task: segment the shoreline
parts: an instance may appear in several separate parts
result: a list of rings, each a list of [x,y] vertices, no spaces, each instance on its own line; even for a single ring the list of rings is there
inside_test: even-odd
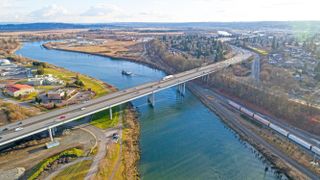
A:
[[[47,45],[47,43],[43,44],[42,43],[42,48],[43,47],[48,50],[55,50],[69,52],[79,53],[84,54],[97,56],[109,58],[113,60],[120,60],[133,62],[147,66],[151,68],[160,70],[165,72],[166,70],[164,69],[160,66],[152,62],[147,62],[144,60],[137,59],[126,57],[118,57],[109,55],[94,53],[87,52],[75,50],[64,49],[55,47],[51,47]]]
[[[126,158],[123,158],[126,171],[123,173],[127,175],[125,178],[129,177],[135,179],[140,179],[140,175],[138,167],[139,162],[140,158],[140,153],[141,153],[139,145],[140,133],[140,127],[138,119],[138,114],[134,109],[132,103],[128,103],[128,107],[126,109],[127,112],[123,123],[126,124],[130,124],[126,128],[126,133],[128,137],[126,138],[126,142],[124,146],[123,154],[128,158],[128,159],[133,160],[128,163],[126,162]],[[72,71],[56,65],[50,64],[51,66],[82,75],[98,81],[101,82],[113,92],[118,91],[118,88],[113,85],[109,84],[108,83],[92,77],[88,75]],[[54,49],[56,50],[70,52],[74,52],[78,53],[94,55],[96,56],[97,54],[82,52],[65,50],[61,49]],[[110,56],[98,55],[104,57],[108,57],[112,59],[121,60],[127,60],[127,59],[111,57]],[[45,47],[43,44],[43,47],[50,50],[52,48]],[[152,68],[156,68],[157,67],[148,66]],[[132,59],[130,59],[130,61],[135,61]],[[36,60],[34,61],[38,61],[40,60]],[[137,61],[134,62],[138,63]]]
[[[140,158],[139,139],[140,134],[140,130],[137,113],[134,109],[132,104],[128,102],[128,107],[126,108],[127,114],[124,119],[124,123],[130,125],[126,128],[128,136],[127,140],[128,144],[124,147],[123,154],[125,154],[127,158],[130,157],[130,163],[126,163],[126,159],[122,157],[122,159],[125,164],[125,169],[128,171],[124,172],[124,174],[133,179],[139,179],[140,176],[138,168],[138,163]],[[90,76],[86,74],[84,74],[67,69],[66,68],[54,65],[55,64],[48,63],[48,65],[52,68],[57,70],[61,70],[73,73],[74,74],[78,74],[86,77],[89,79],[99,82],[104,88],[109,89],[107,93],[111,93],[119,90],[118,89],[118,88],[113,85],[109,84],[108,83]],[[20,44],[19,46],[12,51],[11,55],[17,56],[16,51],[23,47],[23,44]],[[41,62],[41,60],[26,58],[28,62],[35,62],[33,61]],[[96,94],[92,99],[93,99],[100,97]],[[43,113],[47,113],[45,112],[40,112]],[[81,52],[76,52],[79,53]],[[91,54],[94,55],[96,54]],[[120,59],[122,58],[117,58]]]
[[[218,115],[223,123],[233,130],[235,133],[239,135],[241,139],[245,141],[255,148],[257,151],[263,155],[265,159],[269,161],[272,166],[276,167],[280,172],[284,174],[288,177],[292,177],[293,175],[289,176],[290,171],[286,168],[283,168],[283,164],[288,165],[286,166],[293,167],[289,163],[282,159],[281,162],[278,162],[279,157],[270,151],[269,148],[259,144],[256,142],[245,133],[233,123],[228,120],[223,113],[209,105],[206,101],[206,98],[204,97],[199,93],[198,93],[194,90],[192,84],[190,88],[188,85],[188,88],[192,93],[194,95],[210,110]],[[139,60],[130,58],[122,57],[116,57],[94,53],[72,50],[58,48],[46,47],[43,45],[46,49],[61,50],[61,51],[72,52],[94,55],[110,58],[116,60],[125,60],[141,64],[146,65],[149,67],[163,71],[167,74],[174,73],[169,70],[166,67],[165,68],[166,64],[156,64],[147,60]],[[300,173],[302,172],[298,171],[296,171]]]

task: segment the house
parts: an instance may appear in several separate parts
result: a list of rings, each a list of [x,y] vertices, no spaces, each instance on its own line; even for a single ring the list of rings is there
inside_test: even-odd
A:
[[[4,92],[9,95],[13,97],[24,96],[22,95],[27,95],[35,91],[35,90],[32,86],[21,84],[9,84],[11,85],[6,85],[4,89]]]
[[[30,85],[36,86],[40,86],[43,85],[43,79],[37,78],[29,78],[27,83]]]
[[[35,86],[46,85],[62,85],[64,82],[63,81],[53,77],[51,74],[47,74],[49,75],[36,75],[35,78],[29,78],[28,80],[28,84],[31,85]]]
[[[65,95],[65,91],[61,89],[54,91],[50,91],[47,93],[48,97],[49,102],[50,101],[55,100],[61,101]]]

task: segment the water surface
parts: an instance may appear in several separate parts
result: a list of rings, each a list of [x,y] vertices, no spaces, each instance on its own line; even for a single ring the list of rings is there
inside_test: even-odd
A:
[[[140,114],[139,120],[141,127],[140,148],[141,146],[141,158],[139,167],[142,178],[151,180],[160,179],[224,179],[228,180],[233,179],[277,179],[277,176],[260,154],[256,153],[252,147],[239,139],[237,135],[223,124],[217,116],[206,108],[199,100],[188,91],[184,98],[177,95],[175,88],[162,91],[156,94],[156,106],[154,109],[148,106],[144,97],[133,102],[134,106],[138,107]],[[165,75],[163,72],[135,63],[122,60],[114,60],[109,58],[79,53],[50,50],[41,47],[41,42],[34,42],[32,43],[27,43],[16,53],[27,57],[49,63],[66,68],[73,71],[83,73],[104,81],[121,89],[127,88],[147,82],[158,80]],[[121,74],[121,70],[127,70],[136,74],[132,77],[126,77]],[[265,167],[269,167],[269,171],[265,172]]]

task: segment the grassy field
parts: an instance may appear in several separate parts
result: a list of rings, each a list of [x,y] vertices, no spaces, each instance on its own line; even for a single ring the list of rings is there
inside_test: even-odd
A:
[[[37,92],[33,92],[31,93],[26,96],[22,96],[20,100],[19,98],[19,101],[25,101],[32,100],[38,95]]]
[[[111,121],[110,117],[109,110],[110,109],[102,111],[97,113],[93,115],[92,120],[90,123],[92,125],[97,127],[101,129],[107,129],[113,127],[114,127],[118,124],[119,120],[119,112],[120,108],[118,107],[114,107],[113,110],[113,117]]]
[[[53,86],[47,85],[45,86],[35,86],[35,89],[46,91],[49,91],[53,89],[57,88],[57,86]]]
[[[107,85],[102,82],[84,75],[78,74],[64,69],[56,68],[44,68],[45,75],[46,74],[52,74],[56,76],[60,79],[66,82],[72,83],[77,75],[78,75],[80,79],[84,84],[84,89],[90,89],[96,93],[96,97],[99,97],[108,93],[111,92],[111,89],[107,87]]]
[[[92,163],[92,160],[85,160],[68,167],[61,172],[55,177],[51,180],[62,180],[60,179],[67,180],[80,179],[84,179],[84,178],[88,172]]]
[[[69,44],[68,44],[61,42],[55,43],[51,43],[58,47],[63,49],[75,51],[91,53],[95,53],[105,55],[117,57],[120,54],[127,54],[124,52],[128,52],[130,48],[130,46],[133,46],[137,44],[137,42],[135,41],[127,41],[129,40],[124,41],[120,40],[109,39],[106,41],[101,45],[91,45],[71,46],[70,48]]]
[[[116,143],[109,146],[107,154],[104,159],[99,166],[99,168],[98,172],[94,178],[94,179],[99,180],[110,179],[112,174],[116,167],[117,161],[120,155],[120,144]],[[120,166],[116,170],[113,179],[115,179],[119,180],[124,179],[122,174],[123,174],[124,167],[122,162],[121,160]]]

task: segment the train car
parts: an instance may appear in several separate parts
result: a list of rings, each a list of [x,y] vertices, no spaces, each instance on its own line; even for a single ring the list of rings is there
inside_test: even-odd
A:
[[[278,126],[272,123],[270,123],[269,126],[270,128],[283,135],[287,137],[289,133],[289,132]]]
[[[238,104],[232,101],[228,100],[228,104],[237,109],[240,110],[241,106]]]
[[[251,117],[253,117],[254,113],[251,111],[245,108],[241,107],[240,111]]]
[[[319,157],[320,155],[320,148],[316,147],[317,146],[312,146],[311,151],[318,155]]]
[[[255,113],[253,118],[263,124],[267,126],[269,126],[270,122],[267,120],[256,114]]]
[[[300,145],[306,148],[307,149],[311,150],[311,144],[294,135],[290,134],[289,133],[288,138]]]

